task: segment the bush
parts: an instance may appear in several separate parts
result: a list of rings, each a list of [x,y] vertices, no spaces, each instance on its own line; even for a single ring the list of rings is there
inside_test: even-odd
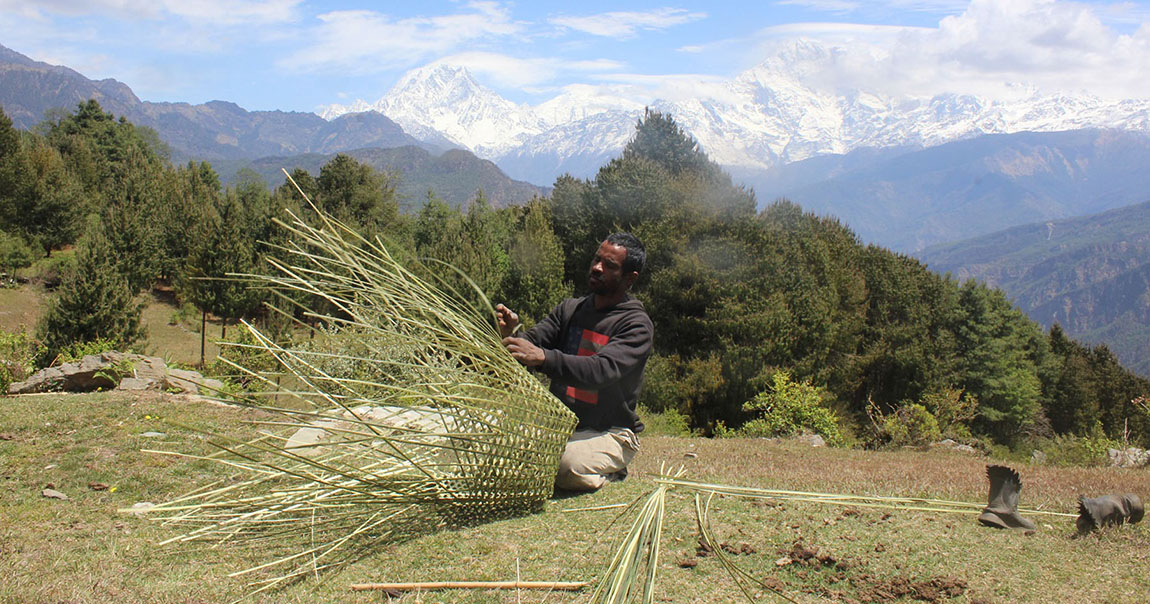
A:
[[[264,375],[268,374],[280,368],[279,363],[271,353],[259,347],[259,342],[245,326],[234,330],[229,338],[217,340],[221,347],[221,356],[226,356],[228,360],[251,371]],[[209,363],[205,374],[224,381],[227,390],[233,392],[244,391],[257,392],[269,390],[269,386],[266,382],[239,370],[218,357]]]
[[[8,281],[15,281],[15,270],[30,266],[38,256],[24,239],[17,235],[10,235],[0,231],[0,275]]]
[[[36,370],[36,360],[42,355],[43,346],[24,331],[12,332],[0,330],[0,394],[6,393],[10,384],[24,380]]]
[[[644,424],[644,435],[658,435],[686,437],[691,435],[688,418],[674,409],[667,409],[661,412],[656,412],[641,406],[638,412]]]
[[[54,364],[71,363],[76,362],[89,355],[98,355],[104,352],[116,350],[120,352],[129,352],[133,350],[121,350],[117,343],[109,339],[103,338],[98,338],[94,340],[73,343],[62,348],[54,360]]]
[[[843,441],[836,414],[821,404],[827,393],[825,389],[812,385],[809,381],[793,382],[789,372],[781,371],[773,375],[770,389],[760,393],[743,406],[743,410],[758,415],[741,426],[737,433],[743,436],[787,436],[810,432],[818,434],[830,445],[841,445]]]
[[[1106,437],[1100,423],[1096,422],[1092,432],[1084,436],[1060,435],[1050,438],[1039,439],[1034,442],[1034,449],[1041,451],[1045,456],[1047,465],[1062,466],[1078,466],[1082,467],[1103,466],[1110,464],[1108,452],[1110,448],[1121,449],[1125,446],[1119,441]]]
[[[885,417],[883,423],[883,429],[889,437],[889,443],[894,446],[922,446],[941,439],[941,432],[936,418],[921,404],[908,404],[901,406],[895,413]]]
[[[935,419],[942,436],[966,442],[973,439],[968,423],[978,415],[978,402],[977,397],[960,389],[948,387],[936,392],[930,392],[923,395],[921,404]]]
[[[51,290],[59,286],[63,280],[64,276],[73,271],[76,260],[74,248],[69,250],[57,251],[35,262],[26,273],[30,275],[30,280],[41,285],[45,288]]]

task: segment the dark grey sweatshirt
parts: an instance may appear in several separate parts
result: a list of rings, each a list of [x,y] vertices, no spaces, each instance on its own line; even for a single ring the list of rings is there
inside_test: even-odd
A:
[[[643,371],[652,346],[653,326],[641,302],[629,295],[617,305],[601,310],[595,308],[593,294],[582,298],[570,298],[562,302],[541,322],[525,332],[524,337],[545,350],[545,360],[539,370],[551,378],[551,392],[568,406],[579,418],[577,429],[592,429],[604,431],[612,427],[626,427],[637,433],[644,429],[635,411],[642,383]]]

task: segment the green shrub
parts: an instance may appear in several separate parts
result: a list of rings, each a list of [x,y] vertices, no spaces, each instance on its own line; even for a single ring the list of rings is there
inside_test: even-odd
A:
[[[937,422],[938,428],[942,436],[966,442],[973,439],[968,423],[978,415],[978,400],[975,396],[960,389],[947,387],[939,391],[925,393],[922,398],[921,404],[933,417]]]
[[[1050,438],[1039,439],[1033,443],[1033,448],[1042,452],[1045,456],[1046,464],[1057,466],[1079,466],[1083,467],[1104,466],[1109,464],[1108,450],[1112,448],[1118,449],[1125,448],[1121,442],[1106,437],[1100,423],[1096,422],[1094,427],[1090,433],[1084,436],[1060,435]]]
[[[64,346],[59,352],[54,364],[71,363],[79,361],[85,356],[94,355],[98,355],[104,352],[116,350],[122,352],[127,352],[130,350],[121,350],[117,343],[109,339],[103,338],[98,338],[90,341],[77,342]]]
[[[279,369],[279,363],[270,352],[254,346],[258,342],[246,327],[241,326],[232,331],[229,338],[217,340],[221,347],[221,356],[225,356],[231,361],[250,370],[262,373],[268,373]],[[268,384],[252,376],[239,371],[227,362],[218,358],[209,363],[205,374],[222,380],[229,392],[248,391],[262,391],[268,389]]]
[[[185,302],[170,314],[168,324],[175,326],[182,326],[190,328],[194,332],[199,333],[201,326],[201,313],[191,302]]]
[[[30,280],[40,284],[48,289],[53,289],[60,285],[65,275],[74,270],[76,258],[74,249],[55,251],[50,255],[33,263],[27,272],[30,276]]]
[[[843,440],[836,414],[821,404],[826,396],[825,389],[812,385],[809,381],[793,382],[789,372],[781,371],[773,375],[770,389],[760,393],[742,407],[744,411],[756,414],[754,418],[746,422],[737,432],[744,436],[787,436],[810,432],[820,435],[830,445],[840,445]]]
[[[43,346],[24,331],[12,332],[0,330],[0,394],[6,393],[10,384],[24,380],[36,370],[35,360],[43,354]]]
[[[20,235],[13,235],[0,231],[0,276],[3,276],[6,282],[14,282],[16,270],[30,266],[38,255]]]
[[[883,429],[889,437],[889,443],[894,446],[918,446],[941,440],[941,432],[937,421],[933,414],[920,404],[907,404],[900,407],[896,412],[885,417],[883,423]]]
[[[641,406],[638,412],[644,424],[644,435],[658,435],[686,437],[691,435],[688,418],[674,409],[667,409],[661,412],[656,412]]]

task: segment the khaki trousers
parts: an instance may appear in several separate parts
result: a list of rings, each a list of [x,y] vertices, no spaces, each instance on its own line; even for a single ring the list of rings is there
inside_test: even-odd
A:
[[[556,486],[564,490],[593,491],[600,488],[628,466],[639,450],[639,442],[637,436],[628,428],[612,428],[605,432],[590,430],[581,430],[574,433],[567,443],[559,464],[559,470],[556,480]]]

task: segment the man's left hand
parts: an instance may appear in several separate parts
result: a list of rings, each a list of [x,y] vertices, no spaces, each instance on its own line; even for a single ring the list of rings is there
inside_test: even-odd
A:
[[[502,340],[503,344],[516,360],[528,367],[535,367],[543,364],[545,357],[545,353],[543,349],[536,346],[529,341],[522,338],[508,337]]]

